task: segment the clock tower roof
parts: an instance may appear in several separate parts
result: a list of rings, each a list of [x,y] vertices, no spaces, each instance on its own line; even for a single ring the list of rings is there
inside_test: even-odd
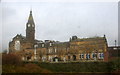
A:
[[[32,14],[32,10],[30,10],[30,14],[28,20],[27,24],[28,23],[29,24],[34,24],[34,20]]]

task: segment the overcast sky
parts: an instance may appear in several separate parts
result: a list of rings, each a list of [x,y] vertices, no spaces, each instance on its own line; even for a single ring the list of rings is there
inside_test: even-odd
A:
[[[41,40],[46,40],[46,39],[58,41],[68,41],[71,36],[76,35],[80,38],[92,37],[97,36],[103,36],[105,33],[108,43],[109,47],[110,46],[114,45],[114,40],[117,40],[118,42],[118,3],[116,2],[74,2],[69,3],[69,2],[62,3],[56,2],[58,3],[52,2],[33,2],[35,3],[27,2],[23,2],[22,4],[20,3],[3,3],[2,6],[2,34],[2,42],[3,50],[7,48],[8,46],[8,42],[11,41],[14,36],[16,36],[16,34],[21,34],[25,36],[25,29],[28,18],[30,11],[31,7],[33,12],[33,16],[35,23],[36,28],[35,35],[36,39]]]

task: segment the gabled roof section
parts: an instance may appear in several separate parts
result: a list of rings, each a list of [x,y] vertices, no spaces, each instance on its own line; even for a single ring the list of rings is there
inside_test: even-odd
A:
[[[13,40],[18,39],[25,40],[26,38],[27,37],[20,35],[22,34],[17,34],[13,39]]]
[[[106,40],[106,39],[105,35],[104,37],[97,37],[99,36],[95,37],[85,38],[80,38],[70,39],[70,41],[95,41],[102,40]]]

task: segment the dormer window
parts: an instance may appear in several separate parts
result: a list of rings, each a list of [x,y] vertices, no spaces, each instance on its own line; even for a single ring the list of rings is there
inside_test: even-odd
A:
[[[116,46],[115,48],[112,49],[117,50]]]

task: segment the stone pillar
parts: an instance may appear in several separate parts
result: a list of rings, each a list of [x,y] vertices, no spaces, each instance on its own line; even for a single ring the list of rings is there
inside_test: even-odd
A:
[[[36,47],[37,49],[38,45],[34,45],[34,60],[37,60],[36,53],[37,55],[36,51]]]
[[[97,53],[94,53],[94,61],[98,60],[97,59]]]
[[[86,59],[86,54],[84,54],[84,59]]]
[[[90,53],[90,59],[93,59],[93,53]]]

